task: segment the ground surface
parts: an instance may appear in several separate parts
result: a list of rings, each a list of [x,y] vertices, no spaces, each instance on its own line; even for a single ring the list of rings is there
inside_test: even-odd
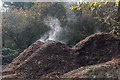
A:
[[[53,41],[49,40],[44,42],[38,41],[37,41],[30,46],[25,50],[16,58],[8,65],[5,65],[7,66],[3,68],[3,78],[31,78],[29,79],[38,78],[61,78],[59,77],[67,78],[86,78],[90,77],[93,78],[113,77],[117,78],[119,74],[120,60],[119,61],[120,53],[120,38],[114,35],[107,33],[96,33],[86,38],[78,43],[72,48],[71,48],[66,45],[62,43],[57,41]]]

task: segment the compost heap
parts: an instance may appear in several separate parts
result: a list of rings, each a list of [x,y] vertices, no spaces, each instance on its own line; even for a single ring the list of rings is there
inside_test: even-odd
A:
[[[71,71],[67,73],[64,73],[66,74],[59,76],[62,78],[69,78],[67,79],[72,80],[74,78],[88,78],[86,79],[91,78],[96,78],[96,80],[100,78],[101,80],[101,78],[108,79],[119,80],[120,78],[120,59],[113,59],[113,60],[103,63],[95,65],[88,66],[82,67],[79,68]]]
[[[3,78],[31,78],[29,79],[36,78],[58,78],[68,72],[79,68],[82,67],[99,64],[99,63],[103,63],[111,60],[119,58],[120,54],[120,38],[114,35],[107,33],[96,33],[86,38],[78,43],[72,48],[69,47],[61,42],[48,40],[44,42],[39,41],[39,40],[34,43],[26,49],[16,58],[8,65],[4,68],[2,74],[3,74]]]

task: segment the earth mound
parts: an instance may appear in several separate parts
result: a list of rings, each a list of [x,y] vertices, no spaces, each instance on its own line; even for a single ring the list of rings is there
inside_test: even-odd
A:
[[[6,68],[10,68],[13,69],[19,67],[19,64],[23,63],[26,59],[30,57],[37,49],[41,47],[44,43],[38,40],[35,42],[21,53],[20,54],[18,57],[13,60],[10,64],[6,66]]]
[[[120,56],[120,38],[117,37],[117,36],[107,33],[96,33],[86,38],[78,43],[72,48],[70,48],[66,45],[60,42],[56,41],[48,40],[44,42],[39,41],[39,40],[34,43],[29,47],[25,50],[16,58],[8,65],[7,65],[3,71],[3,78],[28,78],[32,79],[39,78],[58,78],[62,75],[66,73],[75,69],[77,69],[82,66],[84,66],[93,65],[110,61],[113,59],[119,58],[117,57]]]
[[[79,68],[64,74],[65,75],[61,75],[61,78],[69,78],[71,80],[74,78],[97,78],[95,79],[101,78],[105,78],[103,79],[109,78],[119,80],[120,78],[120,59],[113,59],[113,60],[100,64],[89,66]]]
[[[78,65],[83,66],[96,64],[106,62],[118,57],[119,54],[120,56],[120,38],[117,37],[117,36],[107,33],[98,33],[94,34],[86,38],[78,43],[72,48],[75,52],[74,51],[75,57],[75,63]]]
[[[69,71],[73,68],[71,63],[72,55],[70,52],[72,50],[67,46],[66,45],[56,41],[52,41],[48,40],[43,43],[42,42],[38,42],[38,41],[33,44],[27,49],[22,53],[15,59],[12,62],[12,63],[7,66],[3,71],[3,78],[40,78],[42,76],[47,75],[47,74],[52,72],[56,72],[57,75],[59,75]],[[33,46],[37,48],[33,48],[33,50],[31,50]],[[38,44],[39,47],[37,47]],[[36,44],[37,42],[37,45]],[[27,52],[29,53],[26,53]]]

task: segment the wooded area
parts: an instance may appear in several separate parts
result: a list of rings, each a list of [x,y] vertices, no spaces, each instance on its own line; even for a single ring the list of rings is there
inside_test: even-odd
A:
[[[118,6],[115,6],[115,2],[110,2],[106,4],[101,4],[101,6],[100,7],[96,6],[94,6],[94,2],[90,7],[90,3],[86,3],[82,4],[82,6],[80,10],[75,9],[73,10],[70,9],[71,7],[75,5],[75,2],[74,4],[72,3],[26,3],[22,2],[18,3],[19,2],[15,2],[13,3],[4,3],[4,5],[5,7],[10,8],[3,12],[3,25],[3,47],[8,47],[14,49],[24,49],[31,45],[34,42],[42,37],[45,33],[49,32],[51,28],[46,23],[44,20],[49,17],[58,19],[58,20],[60,24],[56,26],[60,26],[62,28],[62,32],[61,30],[58,36],[57,34],[56,40],[61,41],[71,46],[72,46],[81,40],[85,38],[85,37],[97,32],[112,32],[119,35],[119,10]],[[93,9],[95,10],[91,10],[91,7],[95,8]],[[5,4],[7,4],[7,6],[5,6]]]
[[[82,78],[94,77],[93,74],[97,77],[118,77],[117,71],[120,67],[119,62],[120,64],[120,6],[120,1],[116,0],[118,2],[106,2],[69,2],[3,2],[2,21],[2,38],[3,42],[2,51],[3,65],[4,69],[3,70],[3,74],[4,78],[47,78],[73,78],[77,77]],[[111,73],[111,71],[115,71],[115,74]],[[110,64],[109,68],[106,64]],[[99,75],[99,71],[102,71],[100,74]],[[103,71],[109,71],[108,73]],[[97,65],[100,64],[100,67]],[[115,63],[115,65],[111,63]],[[110,72],[110,68],[112,69]]]

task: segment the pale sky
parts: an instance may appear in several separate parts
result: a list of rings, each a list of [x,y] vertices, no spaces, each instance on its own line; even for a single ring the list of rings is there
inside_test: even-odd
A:
[[[2,7],[2,1],[0,0],[0,7]]]

